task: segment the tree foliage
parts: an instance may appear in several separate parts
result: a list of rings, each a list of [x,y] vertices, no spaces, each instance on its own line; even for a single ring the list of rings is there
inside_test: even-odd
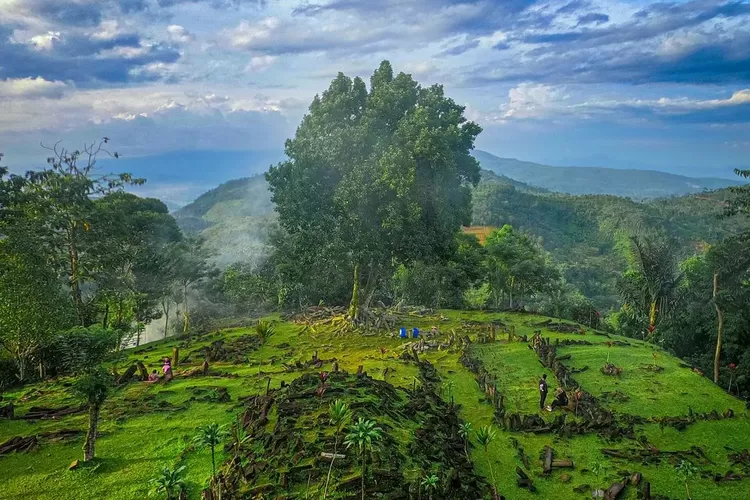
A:
[[[407,74],[394,75],[390,63],[384,61],[372,76],[369,91],[363,80],[339,74],[323,94],[315,97],[294,138],[287,141],[285,150],[289,160],[271,168],[267,175],[280,223],[286,235],[275,244],[282,262],[293,262],[297,269],[317,268],[323,273],[345,269],[357,279],[339,279],[332,283],[352,290],[355,299],[362,284],[362,305],[367,306],[379,281],[390,274],[394,264],[449,258],[455,250],[455,235],[460,227],[470,222],[470,187],[479,181],[479,165],[469,153],[481,128],[463,117],[464,108],[445,96],[441,85],[423,88]],[[306,276],[297,275],[287,266],[287,272],[301,285],[295,292],[301,301],[315,303],[320,300],[341,299],[342,290],[328,287],[316,289]],[[360,304],[354,300],[352,311],[356,317]]]

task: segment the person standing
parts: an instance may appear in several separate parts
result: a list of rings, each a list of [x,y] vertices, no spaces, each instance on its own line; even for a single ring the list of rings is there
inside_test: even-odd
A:
[[[545,373],[539,381],[540,403],[540,410],[545,409],[545,402],[548,392],[548,385],[546,380],[547,376]]]

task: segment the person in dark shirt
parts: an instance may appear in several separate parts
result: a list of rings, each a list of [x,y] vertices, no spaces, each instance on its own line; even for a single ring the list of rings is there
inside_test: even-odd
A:
[[[548,391],[548,387],[546,379],[547,375],[543,373],[542,379],[539,380],[540,403],[540,409],[544,409],[544,406]]]
[[[563,388],[558,388],[556,392],[556,396],[550,407],[547,409],[550,411],[554,410],[557,407],[567,407],[568,403],[568,398],[566,393]]]

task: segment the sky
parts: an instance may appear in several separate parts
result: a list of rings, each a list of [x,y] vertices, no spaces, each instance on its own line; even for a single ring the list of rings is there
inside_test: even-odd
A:
[[[384,58],[425,85],[440,83],[455,101],[466,107],[465,115],[484,127],[476,146],[497,155],[550,164],[655,169],[695,176],[732,177],[732,168],[750,168],[750,0],[700,0],[651,2],[635,0],[0,0],[0,151],[12,171],[44,166],[47,153],[41,146],[57,142],[73,150],[107,135],[129,169],[152,180],[143,192],[181,205],[224,180],[258,172],[282,157],[284,140],[292,135],[315,94],[323,91],[339,71],[366,79]]]

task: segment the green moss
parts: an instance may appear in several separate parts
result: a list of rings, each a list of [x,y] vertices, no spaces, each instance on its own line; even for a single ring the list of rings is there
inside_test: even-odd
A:
[[[177,375],[168,385],[135,383],[116,389],[104,408],[95,464],[70,472],[66,467],[81,455],[82,438],[52,443],[42,441],[39,450],[0,457],[0,474],[3,478],[2,498],[104,498],[121,499],[144,498],[150,488],[149,482],[163,465],[174,466],[181,458],[185,468],[190,498],[197,499],[210,473],[210,452],[193,450],[189,442],[198,426],[212,422],[230,424],[241,409],[240,399],[265,392],[268,379],[274,388],[303,374],[332,369],[329,362],[321,368],[287,371],[282,363],[306,362],[317,349],[320,359],[337,359],[340,369],[355,372],[360,365],[373,377],[401,388],[412,388],[418,375],[417,365],[397,359],[405,342],[390,331],[380,336],[337,335],[324,326],[302,332],[303,326],[281,321],[276,315],[276,333],[266,345],[247,354],[248,363],[211,363],[211,371],[234,375],[182,378],[179,373],[201,365],[200,349],[221,338],[227,342],[240,336],[254,334],[251,328],[231,328],[190,340],[171,338],[124,352],[125,360],[119,363],[120,370],[139,359],[151,370],[161,368],[161,358],[172,355],[172,347],[179,346],[182,360],[192,352],[188,361],[175,368]],[[735,410],[735,418],[717,421],[700,421],[681,431],[651,423],[636,426],[635,432],[661,450],[673,451],[702,446],[712,464],[700,466],[705,475],[690,483],[695,497],[725,500],[750,497],[750,480],[714,484],[709,473],[725,474],[730,468],[727,453],[750,447],[750,420],[742,404],[701,376],[679,366],[679,360],[638,340],[614,339],[631,343],[631,347],[607,347],[608,338],[589,331],[585,335],[553,333],[543,329],[545,338],[586,340],[595,345],[560,347],[558,355],[571,354],[568,367],[589,369],[573,376],[588,391],[597,396],[617,390],[627,395],[627,401],[607,400],[602,403],[620,415],[624,413],[646,417],[686,415],[690,407],[696,412]],[[474,445],[469,450],[477,472],[489,479],[489,457],[502,494],[514,499],[575,498],[573,488],[582,484],[603,487],[618,478],[619,470],[640,471],[652,484],[652,491],[672,498],[684,496],[684,488],[669,461],[648,465],[604,458],[600,448],[626,449],[635,445],[633,441],[607,442],[593,434],[564,439],[551,435],[537,435],[500,431],[488,454]],[[555,387],[554,375],[544,369],[525,343],[508,343],[504,334],[496,344],[474,344],[471,348],[496,377],[510,412],[538,413],[538,390],[535,382],[546,372],[552,391]],[[430,351],[420,357],[433,363],[442,379],[442,398],[449,399],[448,385],[463,419],[472,423],[474,429],[493,423],[493,410],[470,372],[460,364],[458,350]],[[479,330],[466,330],[463,323],[496,321],[515,326],[517,334],[531,336],[545,318],[532,315],[462,311],[441,311],[432,317],[412,317],[401,326],[426,330],[435,325],[444,333],[470,334],[473,339]],[[68,380],[59,380],[5,393],[22,416],[32,406],[56,407],[79,404],[67,389]],[[86,429],[87,420],[85,413],[31,423],[22,420],[0,421],[0,440],[64,429]],[[540,454],[546,445],[554,447],[558,457],[571,457],[576,465],[569,483],[558,481],[562,471],[555,471],[550,479],[542,477]],[[530,474],[540,492],[535,495],[516,488],[514,468],[521,464],[511,440],[515,438],[530,459]],[[413,440],[415,424],[394,422],[385,416],[382,423],[404,451]],[[304,439],[311,442],[333,432],[321,410],[305,423]],[[209,391],[216,387],[226,388],[232,400],[226,404],[196,401],[196,391]],[[624,370],[621,378],[604,376],[599,371],[610,353],[610,360]],[[275,429],[277,417],[275,408],[269,415],[266,432]],[[665,370],[659,374],[642,368],[655,362]],[[598,478],[589,469],[599,461],[604,467]],[[413,463],[405,463],[405,474],[419,475]],[[271,474],[256,483],[276,481]],[[372,401],[373,395],[362,395],[363,401]],[[554,416],[544,412],[541,417],[550,420]],[[624,498],[636,498],[631,490]]]

